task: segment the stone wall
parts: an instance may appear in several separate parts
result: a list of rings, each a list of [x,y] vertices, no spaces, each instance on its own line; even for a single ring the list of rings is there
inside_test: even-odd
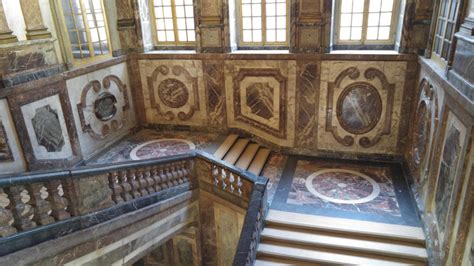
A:
[[[272,55],[164,55],[144,54],[131,58],[131,63],[139,66],[135,71],[133,83],[142,85],[136,92],[137,106],[141,107],[143,125],[169,124],[196,127],[206,130],[237,131],[251,135],[269,145],[295,153],[318,155],[369,156],[381,158],[401,157],[407,129],[411,98],[415,87],[416,57],[402,55],[373,56],[367,60],[359,55],[343,55],[309,56],[276,54]]]

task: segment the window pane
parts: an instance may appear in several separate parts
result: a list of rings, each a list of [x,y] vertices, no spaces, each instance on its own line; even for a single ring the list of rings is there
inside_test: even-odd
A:
[[[277,15],[286,15],[286,3],[280,3],[278,4],[277,5]]]
[[[380,27],[379,30],[379,34],[378,39],[381,40],[386,40],[390,39],[390,27]]]
[[[276,14],[276,5],[274,4],[267,4],[266,7],[266,15],[269,16],[275,16]]]
[[[186,29],[186,23],[184,18],[180,18],[178,19],[177,20],[177,28],[180,29]]]
[[[242,28],[245,29],[251,29],[252,27],[252,22],[250,17],[244,17],[242,21]]]
[[[162,0],[163,2],[163,6],[170,6],[171,5],[171,1],[169,0]]]
[[[277,17],[277,28],[280,29],[286,29],[286,17]]]
[[[350,27],[341,27],[340,30],[339,34],[340,36],[339,35],[340,40],[349,40],[350,38]]]
[[[353,0],[353,12],[356,13],[362,13],[364,9],[364,0]]]
[[[188,41],[192,41],[193,43],[195,40],[195,31],[193,30],[189,30],[187,31],[188,35]]]
[[[157,34],[158,41],[164,42],[165,40],[166,42],[166,36],[165,31],[158,31]]]
[[[173,28],[173,20],[171,19],[165,19],[165,25],[166,29],[172,30]]]
[[[194,13],[193,6],[186,6],[185,9],[186,17],[194,17]]]
[[[390,26],[391,24],[391,13],[381,13],[380,18],[380,25],[383,26]]]
[[[276,31],[274,30],[267,30],[266,35],[267,41],[270,42],[275,42],[276,40]]]
[[[282,42],[286,41],[286,30],[277,30],[277,40],[278,42]]]
[[[166,18],[172,18],[172,11],[171,7],[164,7],[163,9],[165,19]]]
[[[391,13],[393,6],[393,0],[383,0],[382,2],[381,11],[384,12],[390,11]]]
[[[165,28],[165,23],[164,19],[157,19],[156,23],[158,31],[159,30],[164,30]]]
[[[261,26],[261,17],[254,17],[252,20],[252,25],[253,29],[259,29],[263,28]]]
[[[187,29],[193,29],[195,28],[194,23],[194,18],[188,18],[187,20],[186,18],[186,23]]]
[[[367,39],[370,40],[377,40],[378,31],[378,27],[368,27],[367,30]]]
[[[163,13],[163,8],[161,7],[155,7],[155,12],[154,10],[156,18],[164,18]]]
[[[361,39],[362,27],[352,27],[351,32],[351,40],[359,40]]]
[[[186,42],[187,40],[187,32],[184,30],[179,30],[178,33],[178,41],[182,41]]]
[[[363,14],[354,14],[352,17],[352,26],[362,26],[363,16]]]
[[[261,16],[261,4],[253,4],[252,7],[252,16]]]
[[[246,42],[252,42],[252,31],[250,30],[243,30],[243,41]]]
[[[341,3],[341,12],[344,13],[351,13],[352,11],[352,0],[342,0]]]
[[[166,31],[166,37],[167,41],[175,41],[174,34],[174,32],[172,31]]]
[[[254,30],[253,33],[253,42],[261,42],[262,40],[262,34],[261,30]]]
[[[182,5],[180,6],[184,5],[184,0],[175,0],[175,5],[177,6]]]
[[[242,4],[242,16],[251,16],[252,12],[251,14],[251,5],[244,4],[243,6]]]
[[[378,26],[379,24],[379,13],[370,13],[368,17],[368,26]]]
[[[341,14],[341,26],[350,26],[351,24],[351,14]]]
[[[176,17],[179,18],[184,18],[185,16],[184,6],[176,6]]]
[[[379,0],[370,0],[369,8],[369,12],[378,12],[380,11],[381,3],[383,1]],[[383,0],[386,1],[388,0]]]
[[[274,17],[267,17],[266,21],[266,25],[267,29],[275,29],[276,27],[276,18]]]

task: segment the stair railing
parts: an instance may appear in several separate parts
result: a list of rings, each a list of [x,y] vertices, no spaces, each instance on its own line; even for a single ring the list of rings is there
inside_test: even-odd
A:
[[[201,151],[194,151],[184,154],[149,160],[126,162],[103,165],[79,167],[67,170],[44,172],[32,172],[14,176],[0,176],[0,236],[1,256],[38,244],[51,239],[93,226],[124,214],[123,210],[132,211],[155,203],[168,197],[174,196],[199,186],[195,164],[197,159],[204,160],[211,170],[208,175],[215,188],[220,191],[248,202],[248,208],[235,258],[235,262],[244,257],[255,258],[255,248],[258,241],[266,201],[265,194],[266,178],[253,175]],[[58,228],[66,223],[71,225],[71,230],[65,231]],[[88,217],[92,215],[101,214],[104,218],[99,221]],[[120,212],[113,209],[131,205],[134,208],[122,208]],[[252,239],[251,243],[247,243],[244,239]]]

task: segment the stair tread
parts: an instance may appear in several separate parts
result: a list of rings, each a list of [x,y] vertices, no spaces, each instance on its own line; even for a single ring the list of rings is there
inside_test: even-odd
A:
[[[380,255],[386,255],[427,261],[426,260],[428,256],[425,248],[418,246],[403,245],[402,243],[392,243],[384,241],[379,241],[371,239],[354,239],[346,235],[342,236],[332,235],[317,234],[306,232],[293,231],[290,229],[277,229],[269,227],[265,227],[261,234],[264,243],[266,239],[276,240],[284,242],[300,243],[307,245],[323,246],[327,248],[333,248],[351,250],[355,251],[372,253]]]
[[[274,210],[270,210],[266,218],[266,222],[269,224],[281,224],[287,227],[294,227],[312,230],[334,232],[342,232],[346,234],[362,235],[388,239],[393,239],[421,244],[424,246],[425,242],[425,237],[422,229],[418,227],[371,222],[340,218],[336,218],[323,216],[319,216]]]
[[[333,264],[381,265],[424,265],[424,263],[404,259],[388,258],[381,256],[370,255],[362,256],[361,255],[349,252],[337,252],[322,250],[317,250],[304,248],[294,245],[285,245],[260,243],[258,247],[258,256],[285,258],[287,260],[295,260],[318,263]]]
[[[248,139],[238,139],[232,147],[225,156],[223,160],[231,164],[234,164],[238,159],[241,155],[247,145],[248,145],[249,141]]]
[[[254,143],[252,143],[247,146],[245,150],[242,154],[239,159],[235,165],[245,170],[247,170],[247,169],[255,156],[259,148],[259,145]]]
[[[235,134],[231,134],[227,136],[227,137],[224,141],[215,152],[214,155],[217,159],[222,159],[227,153],[228,152],[239,137],[239,136]]]
[[[267,159],[270,154],[270,150],[266,148],[262,148],[260,149],[259,149],[256,155],[249,168],[248,167],[248,171],[258,176],[261,172],[265,164]]]

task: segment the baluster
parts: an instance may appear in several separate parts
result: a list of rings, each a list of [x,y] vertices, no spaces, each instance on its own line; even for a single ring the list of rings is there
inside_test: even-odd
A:
[[[130,184],[130,178],[126,170],[124,170],[120,172],[120,184],[122,188],[122,196],[125,201],[129,201],[133,199],[132,194],[131,196],[132,187]]]
[[[169,188],[168,183],[168,178],[165,172],[165,167],[166,166],[162,165],[160,166],[159,167],[159,173],[161,180],[161,185],[162,189],[166,189]]]
[[[30,220],[30,216],[34,215],[32,211],[32,206],[26,203],[22,203],[22,196],[21,194],[23,190],[23,186],[13,186],[11,187],[5,188],[5,191],[8,196],[10,203],[7,208],[11,210],[14,218],[14,222],[13,224],[18,230],[22,231],[31,229],[37,226],[34,221]]]
[[[237,194],[240,196],[242,196],[242,188],[243,184],[241,180],[241,178],[239,175],[237,178]]]
[[[145,168],[144,175],[144,177],[147,183],[147,189],[149,194],[152,194],[156,192],[155,187],[155,182],[153,178],[151,176],[151,168]]]
[[[232,172],[229,172],[229,177],[228,179],[229,183],[228,181],[229,185],[229,189],[231,193],[234,193],[235,188],[234,185],[235,180],[234,175]]]
[[[152,177],[154,181],[155,185],[155,191],[157,192],[162,190],[162,188],[160,184],[161,182],[161,178],[159,174],[158,168],[155,165],[152,169]]]
[[[139,189],[141,196],[145,196],[149,194],[147,190],[148,183],[144,177],[143,170],[139,169],[137,171],[136,178],[138,182],[139,186]]]
[[[173,180],[173,176],[171,172],[171,168],[169,164],[165,166],[166,173],[167,179],[166,178],[167,182],[168,188],[170,188],[174,186]]]
[[[128,177],[129,183],[131,186],[131,193],[133,197],[133,198],[137,198],[141,197],[140,190],[139,192],[140,186],[139,188],[139,183],[137,180],[136,174],[134,169],[130,169],[128,172]]]
[[[190,162],[188,161],[184,161],[182,165],[183,177],[183,182],[189,182],[190,180],[189,176],[191,172],[188,169],[188,168],[190,164]]]
[[[221,176],[220,174],[222,186],[223,191],[224,190],[226,190],[227,186],[227,174],[226,170],[222,168],[221,171]]]
[[[177,162],[175,168],[175,170],[177,174],[177,180],[179,184],[183,184],[184,183],[183,176],[184,178],[182,167],[183,169],[183,162]]]
[[[50,202],[52,211],[51,214],[57,221],[66,219],[70,217],[70,213],[66,210],[68,206],[68,200],[59,193],[59,186],[61,185],[61,181],[59,180],[51,180],[53,181],[48,181],[46,186],[48,190],[48,196],[46,200]]]
[[[219,174],[220,172],[217,166],[216,165],[212,165],[212,169],[211,172],[212,176],[214,179],[214,185],[217,187],[219,187],[220,177],[219,179]]]
[[[116,202],[114,203],[118,204],[125,201],[124,200],[122,196],[121,196],[123,192],[123,188],[120,186],[119,181],[118,173],[115,171],[114,170],[111,174],[110,172],[108,177],[109,179],[109,185],[112,190],[112,199]]]
[[[9,223],[13,220],[13,216],[11,211],[5,208],[5,207],[9,204],[3,200],[7,200],[7,196],[4,192],[2,188],[0,188],[0,237],[6,237],[14,234],[18,231]],[[4,198],[2,194],[6,196]]]
[[[177,163],[171,163],[171,172],[173,176],[173,180],[172,181],[174,186],[176,186],[180,184],[179,181],[179,174],[177,170],[178,166],[177,167]]]
[[[51,205],[49,202],[42,198],[41,194],[41,190],[43,187],[43,183],[34,183],[30,184],[26,187],[30,197],[31,207],[32,205],[34,213],[33,220],[39,225],[46,225],[54,222],[54,218],[49,215],[51,209]]]

